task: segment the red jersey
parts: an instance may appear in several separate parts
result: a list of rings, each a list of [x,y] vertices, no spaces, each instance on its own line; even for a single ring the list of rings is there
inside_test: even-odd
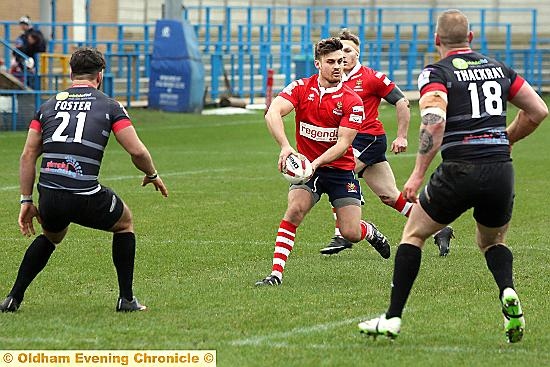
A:
[[[344,79],[344,84],[354,90],[361,98],[363,102],[366,116],[359,133],[365,133],[376,136],[385,134],[382,122],[378,120],[378,109],[382,98],[386,97],[390,92],[394,89],[395,85],[384,73],[376,71],[358,63]]]
[[[293,81],[278,94],[292,103],[295,109],[296,133],[297,150],[306,156],[309,160],[313,161],[336,143],[338,136],[338,130],[339,126],[360,130],[364,117],[364,108],[360,97],[349,88],[340,83],[335,87],[329,88],[320,87],[318,83],[318,75]],[[351,145],[344,155],[325,166],[347,170],[352,170],[356,167]]]

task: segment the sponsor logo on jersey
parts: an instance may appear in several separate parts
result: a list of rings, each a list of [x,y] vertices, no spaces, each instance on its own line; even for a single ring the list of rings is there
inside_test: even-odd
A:
[[[61,92],[60,92],[56,95],[56,99],[57,101],[61,101],[65,100],[69,97],[69,93],[65,91]]]
[[[347,192],[352,193],[356,193],[358,192],[357,187],[354,182],[350,182],[346,184],[346,186]]]
[[[452,61],[452,65],[456,68],[460,70],[463,70],[468,68],[469,67],[467,62],[464,59],[460,58],[454,58]]]
[[[350,114],[349,122],[350,120],[350,122],[359,123],[359,124],[363,121],[363,117],[362,115]]]
[[[300,124],[300,128],[299,132],[301,136],[312,140],[324,142],[333,142],[337,141],[338,135],[338,128],[326,128],[320,127],[301,121]]]
[[[66,175],[71,177],[82,176],[82,169],[78,161],[74,157],[70,156],[66,156],[64,161],[58,162],[54,161],[50,161],[46,162],[46,168],[45,168],[48,173],[56,173]]]
[[[68,95],[69,98],[84,99],[89,99],[89,97],[92,97],[92,94],[90,93],[73,93]]]
[[[456,58],[452,60],[452,65],[456,68],[460,70],[464,70],[471,66],[476,66],[483,65],[488,63],[488,60],[484,58],[479,60],[465,60],[461,58]]]
[[[308,101],[314,101],[315,97],[315,94],[314,93],[310,93],[308,96]]]
[[[343,115],[342,107],[343,105],[341,101],[338,101],[336,105],[336,108],[333,109],[333,113],[336,115],[341,116]]]
[[[360,79],[358,79],[355,84],[357,88],[358,87],[361,87],[363,83],[364,82]]]
[[[360,112],[364,112],[364,107],[362,106],[353,106],[352,108],[352,112],[356,113]]]

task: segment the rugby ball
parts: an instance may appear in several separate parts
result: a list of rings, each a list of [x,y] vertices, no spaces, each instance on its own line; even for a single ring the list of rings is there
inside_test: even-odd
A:
[[[286,180],[293,184],[302,184],[308,181],[311,177],[313,173],[313,169],[311,163],[304,155],[300,154],[290,154],[286,159],[286,163],[283,169],[282,173]]]

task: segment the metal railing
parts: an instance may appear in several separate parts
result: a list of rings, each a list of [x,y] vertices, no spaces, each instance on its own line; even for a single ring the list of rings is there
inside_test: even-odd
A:
[[[301,72],[314,72],[312,57],[314,43],[320,39],[339,32],[345,26],[362,39],[361,48],[361,62],[386,73],[405,90],[416,90],[416,77],[423,66],[435,53],[435,46],[432,41],[437,14],[443,9],[424,8],[356,7],[289,7],[243,6],[227,7],[216,6],[196,7],[188,6],[181,15],[193,25],[204,61],[209,98],[216,99],[225,93],[224,76],[230,81],[232,93],[252,102],[264,95],[268,69],[275,69],[275,92],[289,83]],[[48,41],[48,51],[69,54],[74,47],[86,45],[97,47],[104,52],[107,63],[104,88],[109,95],[123,98],[127,105],[146,98],[153,41],[154,24],[76,23],[36,23],[37,27],[49,25],[56,38]],[[475,34],[473,47],[483,53],[500,59],[516,69],[540,91],[550,84],[550,73],[545,72],[550,64],[549,50],[538,48],[537,13],[536,9],[464,8]],[[0,40],[4,46],[4,59],[8,65],[13,51],[11,36],[15,22],[0,22],[6,40]],[[42,70],[35,79],[44,84],[46,77],[55,81],[46,83],[46,89],[56,89],[64,76]],[[85,40],[77,40],[72,36],[85,28]],[[37,68],[44,62],[38,61]]]

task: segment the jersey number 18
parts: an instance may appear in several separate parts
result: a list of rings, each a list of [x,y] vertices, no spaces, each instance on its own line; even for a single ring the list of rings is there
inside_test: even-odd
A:
[[[481,88],[483,93],[485,112],[489,115],[501,115],[503,111],[502,88],[498,82],[494,81],[487,81],[482,84]],[[470,83],[468,87],[470,93],[472,109],[472,118],[481,118],[480,109],[480,102],[477,85],[476,83]]]

